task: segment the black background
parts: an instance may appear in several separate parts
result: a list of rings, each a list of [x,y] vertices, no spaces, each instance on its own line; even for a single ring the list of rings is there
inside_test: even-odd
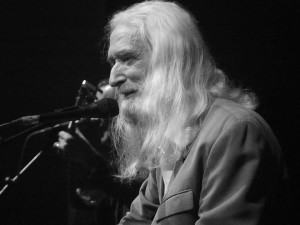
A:
[[[105,0],[71,0],[15,1],[1,2],[0,69],[0,124],[7,122],[20,117],[49,111],[73,105],[75,97],[82,81],[87,80],[95,85],[100,80],[109,76],[109,67],[105,61],[103,50],[103,29],[110,15],[115,11],[137,1]],[[299,72],[296,64],[299,60],[296,33],[299,10],[296,6],[296,1],[286,0],[266,0],[262,1],[244,0],[184,0],[179,2],[193,13],[199,22],[199,26],[208,45],[220,68],[224,70],[235,82],[253,90],[258,94],[260,102],[258,111],[271,126],[281,145],[291,178],[290,182],[295,210],[299,206],[298,181],[299,177],[298,157],[299,125],[299,95],[297,79]],[[25,173],[19,183],[0,196],[0,224],[66,224],[66,207],[65,182],[62,170],[65,164],[50,153],[46,153]],[[24,136],[0,147],[0,186],[4,186],[3,177],[15,175],[24,139]],[[33,140],[25,153],[25,160],[31,159],[39,150],[44,148],[40,137],[39,141]]]

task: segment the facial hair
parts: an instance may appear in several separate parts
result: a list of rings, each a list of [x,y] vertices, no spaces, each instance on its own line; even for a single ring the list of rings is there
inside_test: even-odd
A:
[[[121,93],[125,91],[133,91],[138,90],[132,94],[128,96],[126,96],[123,94],[117,94],[117,98],[119,106],[120,112],[119,116],[125,121],[130,124],[136,125],[140,120],[141,122],[141,115],[142,115],[140,107],[142,99],[141,98],[141,91],[138,86],[139,85],[133,84],[129,84],[129,85],[125,83],[119,89],[118,93]]]

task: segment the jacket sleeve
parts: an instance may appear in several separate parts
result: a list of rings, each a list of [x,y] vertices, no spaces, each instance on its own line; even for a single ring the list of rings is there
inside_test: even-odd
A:
[[[156,169],[155,169],[150,172],[148,177],[141,186],[139,193],[139,194],[132,203],[130,208],[130,212],[127,213],[121,220],[119,224],[122,225],[134,225],[151,224],[156,212],[159,205],[159,199],[156,178]]]
[[[215,140],[208,151],[204,166],[204,171],[202,183],[202,190],[200,196],[198,215],[199,219],[195,224],[202,225],[246,225],[268,224],[264,215],[266,210],[271,207],[267,205],[275,195],[275,189],[278,185],[280,170],[279,152],[280,152],[279,146],[275,139],[275,144],[271,141],[269,131],[265,129],[259,124],[249,121],[236,121],[221,132]]]

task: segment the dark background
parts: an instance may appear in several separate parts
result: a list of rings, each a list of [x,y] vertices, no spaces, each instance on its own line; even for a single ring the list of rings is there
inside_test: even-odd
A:
[[[136,1],[106,0],[77,0],[9,1],[1,2],[0,23],[1,27],[0,44],[1,59],[0,64],[0,124],[28,115],[36,114],[73,105],[75,97],[82,81],[87,80],[95,85],[100,80],[109,76],[109,68],[103,55],[103,29],[110,15],[117,10]],[[258,111],[271,126],[281,145],[290,175],[290,183],[295,212],[299,207],[299,197],[297,180],[299,179],[299,145],[299,93],[297,84],[299,53],[296,49],[298,42],[296,35],[299,8],[296,8],[296,1],[288,0],[266,0],[262,1],[244,0],[184,0],[179,2],[192,12],[199,22],[199,26],[209,47],[218,64],[235,82],[253,90],[258,94],[260,102]],[[66,224],[66,201],[65,188],[66,184],[63,171],[64,163],[50,153],[44,153],[24,175],[16,185],[12,187],[0,197],[0,224]],[[7,144],[0,146],[0,189],[4,184],[4,176],[15,176],[25,136]],[[29,160],[40,150],[44,149],[47,138],[43,136],[31,141],[25,152],[25,159]]]

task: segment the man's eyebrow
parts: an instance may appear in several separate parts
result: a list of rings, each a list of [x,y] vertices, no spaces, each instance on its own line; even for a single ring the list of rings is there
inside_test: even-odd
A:
[[[119,51],[118,51],[109,55],[108,54],[107,60],[108,62],[112,62],[115,58],[116,59],[126,56],[134,56],[138,54],[139,53],[135,50],[137,49],[124,49]]]

